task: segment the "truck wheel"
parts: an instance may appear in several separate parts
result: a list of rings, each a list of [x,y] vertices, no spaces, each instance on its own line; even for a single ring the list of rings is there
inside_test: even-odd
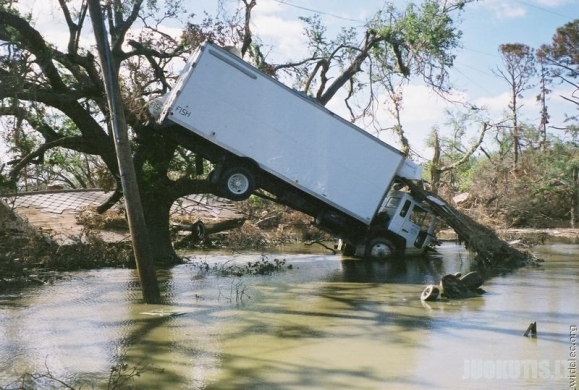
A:
[[[191,226],[191,238],[196,242],[200,242],[204,240],[206,231],[204,223],[200,220],[195,221]]]
[[[342,254],[346,256],[354,256],[356,252],[356,246],[351,244],[344,243],[342,249]]]
[[[255,188],[255,180],[252,173],[247,169],[243,167],[233,167],[226,170],[220,177],[220,188],[221,192],[225,197],[235,201],[239,201],[244,200],[250,197]]]
[[[207,176],[206,180],[210,183],[215,184],[217,183],[216,172],[214,168],[213,170],[211,170]]]
[[[435,301],[437,300],[440,293],[439,287],[432,285],[427,286],[421,295],[421,300],[424,301]]]
[[[392,258],[396,251],[395,247],[390,240],[384,237],[376,237],[369,241],[366,247],[366,258],[370,260],[383,260]]]

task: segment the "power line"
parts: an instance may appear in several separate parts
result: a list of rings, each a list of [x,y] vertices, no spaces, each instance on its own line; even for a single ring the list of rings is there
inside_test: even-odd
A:
[[[467,65],[467,64],[456,61],[454,62],[458,64],[459,64],[465,67],[469,68],[478,72],[484,74],[488,76],[493,76],[494,78],[494,75],[486,71],[478,69],[474,67]]]
[[[492,95],[492,93],[487,89],[483,86],[471,78],[461,71],[456,67],[452,68],[459,73],[468,80],[472,83],[477,86],[482,90],[486,92],[487,94]],[[458,62],[455,62],[460,65],[471,69],[482,73],[489,76],[493,76],[493,75],[462,63]]]
[[[570,20],[575,20],[575,18],[573,18],[568,15],[566,15],[550,10],[531,4],[524,1],[518,0],[514,0],[517,2],[526,6],[538,9],[544,12],[550,13]]]
[[[470,51],[482,54],[489,56],[500,58],[502,57],[500,55],[486,52],[474,49],[470,49],[470,48],[463,47],[463,51],[464,50]]]
[[[284,0],[270,0],[280,4],[300,9],[310,12],[339,19],[352,22],[361,23],[365,23],[364,21],[348,18],[333,14],[322,11],[317,10],[301,6],[287,2]]]

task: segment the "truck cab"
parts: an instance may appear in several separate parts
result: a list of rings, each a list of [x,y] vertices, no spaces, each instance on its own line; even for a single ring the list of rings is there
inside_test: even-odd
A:
[[[409,192],[392,190],[386,196],[370,228],[367,240],[357,243],[354,251],[343,250],[347,247],[353,248],[340,241],[339,247],[346,254],[372,259],[380,259],[393,258],[407,254],[422,254],[428,249],[434,235],[437,219],[428,206],[414,198]]]
[[[390,219],[388,226],[388,230],[404,238],[406,242],[406,251],[416,251],[423,252],[430,242],[433,236],[436,225],[436,217],[433,215],[428,206],[418,201],[412,197],[410,193],[399,191],[391,191],[386,198],[381,211],[386,212]]]

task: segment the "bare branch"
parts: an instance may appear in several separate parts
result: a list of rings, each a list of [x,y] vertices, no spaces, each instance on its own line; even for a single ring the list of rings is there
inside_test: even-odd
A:
[[[28,50],[36,56],[36,62],[40,67],[52,86],[55,90],[65,92],[67,88],[62,79],[56,67],[52,61],[52,55],[53,49],[49,48],[41,34],[30,25],[27,21],[20,17],[0,9],[0,26],[9,26],[15,29],[19,34],[18,38],[22,43],[26,45]]]
[[[249,48],[252,42],[252,34],[250,26],[251,14],[252,9],[256,6],[256,0],[250,0],[249,2],[246,0],[242,0],[245,6],[244,23],[243,30],[244,32],[242,42],[241,53],[243,57]]]
[[[125,38],[127,32],[131,27],[137,19],[140,10],[143,2],[143,0],[135,0],[131,3],[133,4],[131,12],[128,17],[124,22],[122,18],[122,13],[117,10],[122,9],[123,5],[121,1],[115,0],[119,4],[116,12],[115,10],[115,27],[114,31],[112,49],[113,53],[118,54],[122,53],[122,45],[124,44]]]
[[[362,63],[368,58],[370,50],[373,46],[384,39],[376,34],[376,32],[372,30],[368,30],[366,34],[365,41],[362,49],[352,62],[334,81],[318,99],[322,105],[326,105],[346,82],[357,73],[361,70]]]
[[[454,169],[467,161],[481,145],[484,139],[484,137],[488,128],[488,123],[484,122],[481,130],[479,134],[479,137],[476,142],[471,145],[471,148],[463,154],[462,158],[458,160],[452,164],[437,169],[441,172],[445,172]]]
[[[80,36],[80,32],[86,16],[88,8],[87,2],[83,0],[81,4],[81,9],[78,23],[75,23],[72,18],[67,2],[64,0],[58,0],[68,26],[69,30],[69,34],[68,51],[70,54],[77,53]]]
[[[83,152],[87,152],[90,148],[86,140],[82,137],[70,137],[66,138],[61,138],[57,140],[40,145],[37,149],[18,161],[14,167],[11,170],[9,174],[11,180],[15,181],[19,173],[24,167],[35,159],[39,158],[42,159],[46,151],[58,147],[63,147]]]

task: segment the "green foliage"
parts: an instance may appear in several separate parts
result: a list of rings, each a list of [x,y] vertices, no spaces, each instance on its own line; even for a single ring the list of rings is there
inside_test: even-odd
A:
[[[448,13],[444,11],[440,2],[436,1],[427,1],[418,6],[409,3],[405,14],[399,23],[399,28],[403,35],[403,41],[405,45],[411,47],[415,50],[418,48],[430,55],[440,60],[441,64],[451,67],[455,56],[449,52],[458,46],[462,33],[455,28],[453,20]]]
[[[404,66],[410,72],[423,75],[431,85],[441,86],[446,76],[446,68],[452,67],[455,56],[452,51],[459,46],[462,33],[456,26],[449,9],[437,1],[428,0],[418,5],[410,2],[404,13],[398,14],[392,7],[385,13],[380,14],[371,22],[371,27],[376,30],[385,44],[381,49],[375,49],[375,53],[383,64],[391,69],[397,69],[404,74]]]
[[[299,17],[300,20],[306,24],[307,28],[304,29],[304,33],[308,40],[308,46],[314,49],[315,52],[321,52],[319,53],[329,54],[328,47],[330,43],[325,36],[327,31],[327,27],[323,25],[321,19],[320,15],[317,14],[311,17]]]
[[[16,192],[16,183],[13,182],[8,176],[5,171],[5,165],[0,165],[0,195],[3,194],[13,193]]]

